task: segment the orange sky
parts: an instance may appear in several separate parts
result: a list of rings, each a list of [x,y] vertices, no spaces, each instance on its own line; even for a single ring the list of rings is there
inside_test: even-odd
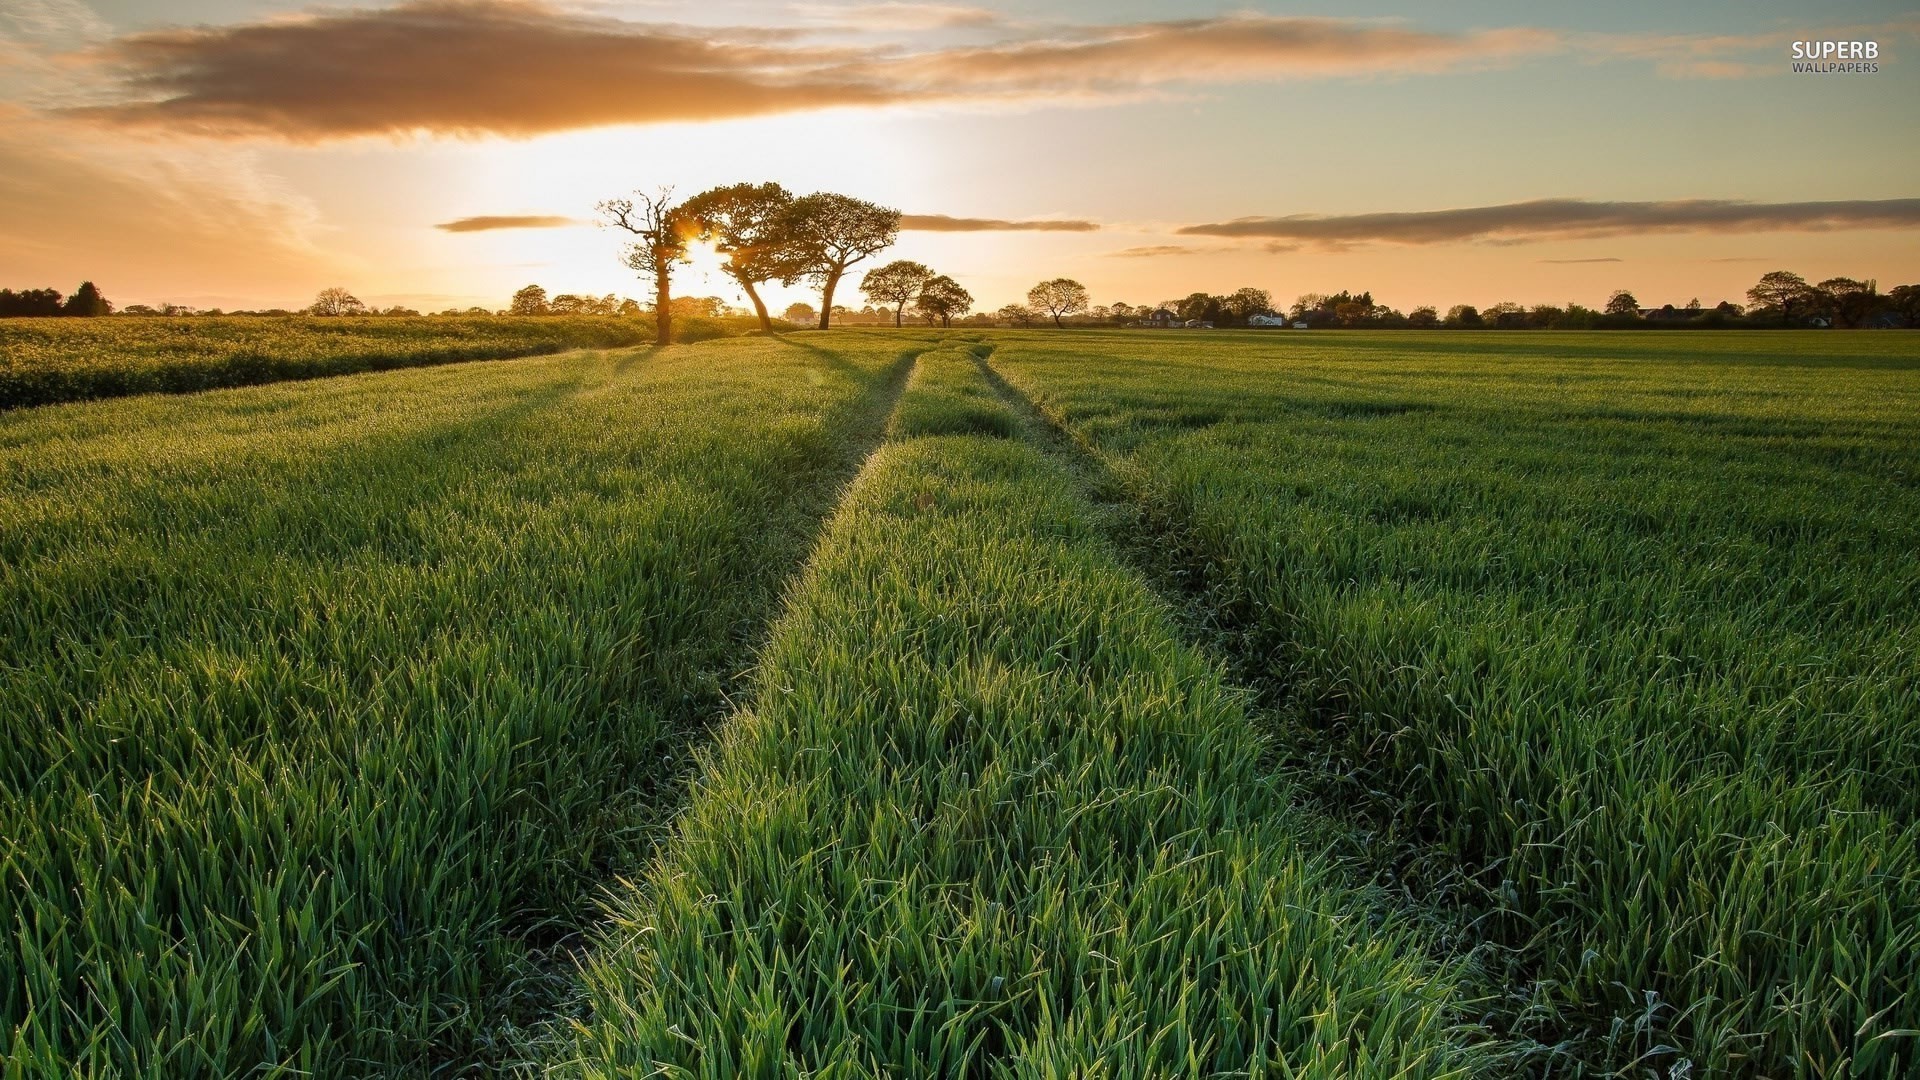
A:
[[[1086,282],[1098,301],[1138,303],[1253,284],[1285,301],[1302,292],[1369,289],[1388,305],[1599,302],[1622,286],[1650,304],[1735,299],[1765,270],[1920,282],[1920,156],[1909,134],[1920,74],[1914,14],[1885,3],[1620,5],[1551,18],[1527,4],[1388,5],[1378,10],[1068,2],[1015,9],[913,4],[528,2],[447,0],[309,9],[265,0],[187,0],[164,9],[127,0],[8,0],[0,20],[0,285],[69,289],[89,277],[116,301],[229,307],[296,306],[336,283],[379,305],[497,307],[528,281],[555,291],[638,293],[613,233],[590,226],[595,202],[631,189],[775,180],[795,191],[836,190],[896,206],[940,231],[908,231],[888,257],[918,258],[959,279],[986,309],[1018,299],[1035,280],[1064,275]],[[1793,74],[1788,42],[1832,37],[1877,42],[1877,73]],[[680,292],[734,295],[707,263],[685,276]],[[1008,227],[1036,221],[1083,223],[1073,230]]]

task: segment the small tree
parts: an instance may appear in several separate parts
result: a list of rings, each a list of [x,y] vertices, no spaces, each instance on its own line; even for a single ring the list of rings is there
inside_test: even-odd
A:
[[[1449,309],[1444,322],[1447,327],[1468,329],[1481,327],[1484,323],[1478,309],[1471,305],[1456,305]]]
[[[814,322],[818,314],[812,305],[800,302],[795,302],[787,307],[782,316],[789,322],[802,325]]]
[[[93,317],[110,315],[114,307],[103,296],[93,282],[85,280],[66,301],[61,312],[68,316]]]
[[[918,298],[926,287],[937,275],[928,267],[916,261],[898,260],[868,272],[861,281],[860,291],[876,304],[884,305],[893,311],[895,326],[899,328],[904,307]]]
[[[1633,294],[1626,290],[1616,290],[1609,298],[1604,308],[1606,314],[1616,316],[1637,316],[1639,309],[1639,303]]]
[[[687,219],[671,201],[671,188],[662,188],[652,193],[636,192],[634,197],[603,201],[598,207],[604,225],[621,229],[636,238],[626,248],[624,258],[627,266],[636,271],[642,281],[653,283],[655,294],[656,345],[671,344],[672,309],[671,278],[674,267],[686,263],[689,239],[698,233],[698,225]]]
[[[943,327],[950,327],[952,318],[965,315],[971,308],[973,300],[971,294],[950,277],[941,274],[927,282],[916,299],[916,307],[930,319],[937,318]]]
[[[1757,284],[1747,292],[1749,303],[1755,307],[1775,309],[1781,313],[1783,324],[1790,324],[1796,312],[1802,311],[1812,300],[1812,289],[1800,275],[1785,271],[1775,271],[1764,274]]]
[[[1035,316],[1033,311],[1025,306],[1010,303],[995,311],[995,319],[1008,325],[1016,325],[1024,327],[1030,326]]]
[[[1408,325],[1413,328],[1422,329],[1430,329],[1436,326],[1438,322],[1438,314],[1435,308],[1430,306],[1422,306],[1416,308],[1408,314]]]
[[[357,315],[366,312],[366,305],[342,287],[330,287],[319,292],[309,311],[312,315],[333,317]]]
[[[783,243],[779,261],[781,283],[787,286],[806,278],[822,287],[819,328],[826,330],[836,309],[833,300],[837,285],[850,266],[892,245],[899,233],[900,211],[835,193],[818,193],[795,199],[781,216],[779,230]]]
[[[1058,328],[1063,326],[1063,317],[1086,310],[1088,303],[1088,293],[1084,286],[1072,279],[1056,278],[1039,284],[1030,289],[1027,298],[1032,308],[1050,315]]]
[[[547,315],[551,309],[549,304],[547,291],[539,285],[531,284],[516,291],[512,298],[508,309],[510,314],[521,316]]]

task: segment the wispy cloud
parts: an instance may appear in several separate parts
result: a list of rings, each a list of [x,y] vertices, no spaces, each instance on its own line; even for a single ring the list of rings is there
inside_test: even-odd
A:
[[[551,215],[481,215],[461,218],[436,224],[434,228],[453,233],[459,233],[515,229],[534,229],[561,228],[582,224],[578,220],[570,217]]]
[[[1425,244],[1468,241],[1504,244],[1556,239],[1582,239],[1656,233],[1691,232],[1738,233],[1761,231],[1818,232],[1866,228],[1920,229],[1920,198],[1766,203],[1709,199],[1633,202],[1549,199],[1489,206],[1417,212],[1392,212],[1331,216],[1251,217],[1179,228],[1178,234],[1302,243],[1330,249],[1371,242]]]
[[[604,125],[707,120],[850,106],[972,102],[1011,104],[1128,98],[1161,87],[1438,72],[1488,67],[1560,49],[1559,34],[1524,27],[1453,34],[1369,21],[1240,14],[1209,18],[1050,29],[994,44],[921,50],[823,45],[762,29],[697,28],[632,22],[560,9],[532,0],[417,0],[385,8],[338,9],[244,24],[142,33],[116,40],[91,55],[118,80],[119,101],[72,110],[94,120],[221,136],[269,136],[298,142],[413,133],[523,136]],[[881,17],[900,16],[897,5],[879,5]],[[943,18],[963,18],[970,9],[950,8]]]
[[[1616,257],[1597,257],[1595,258],[1544,259],[1536,260],[1542,264],[1565,265],[1596,264],[1617,263],[1624,261]]]
[[[1189,245],[1163,244],[1131,247],[1108,252],[1107,257],[1124,258],[1153,258],[1167,256],[1179,256],[1203,254],[1216,249],[1211,249]]]
[[[895,30],[923,30],[988,27],[1001,23],[1001,15],[988,9],[974,6],[935,3],[878,2],[844,4],[800,3],[792,5],[792,10],[805,17],[843,28]]]
[[[901,219],[901,229],[911,231],[944,232],[1012,231],[1081,232],[1097,231],[1102,227],[1094,222],[1083,220],[1014,220],[949,216],[937,214],[904,214]]]

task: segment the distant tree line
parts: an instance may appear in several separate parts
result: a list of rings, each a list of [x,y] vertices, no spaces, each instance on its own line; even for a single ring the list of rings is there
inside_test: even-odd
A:
[[[1224,296],[1199,292],[1153,304],[1090,305],[1085,288],[1066,278],[1042,283],[1029,292],[1027,305],[1008,305],[973,322],[1010,326],[1028,326],[1049,321],[1056,326],[1175,326],[1228,327],[1284,324],[1316,328],[1421,329],[1474,329],[1783,328],[1836,327],[1920,328],[1920,285],[1901,285],[1881,294],[1875,281],[1833,277],[1812,285],[1792,272],[1774,270],[1747,292],[1748,306],[1724,301],[1708,309],[1697,298],[1682,306],[1643,307],[1631,291],[1616,290],[1602,306],[1496,303],[1483,309],[1461,303],[1443,313],[1427,305],[1403,312],[1375,301],[1370,291],[1302,294],[1283,312],[1265,290],[1249,287]]]
[[[869,303],[857,310],[831,302],[848,268],[890,245],[898,232],[899,212],[830,192],[795,198],[776,184],[717,187],[674,205],[666,193],[601,204],[608,222],[641,237],[626,250],[627,262],[655,285],[656,340],[670,341],[673,319],[748,316],[719,297],[674,297],[670,278],[695,240],[706,239],[726,258],[723,268],[749,297],[762,330],[776,328],[759,290],[768,282],[811,282],[821,289],[821,304],[793,303],[782,312],[787,325],[903,325],[908,313],[932,326],[1173,326],[1232,327],[1285,324],[1313,328],[1427,329],[1838,328],[1920,328],[1920,284],[1901,285],[1880,293],[1876,281],[1838,277],[1812,283],[1789,271],[1769,271],[1747,293],[1748,304],[1643,307],[1631,291],[1617,290],[1600,306],[1500,303],[1481,308],[1461,303],[1442,313],[1429,305],[1402,312],[1375,301],[1370,291],[1303,294],[1283,311],[1263,288],[1247,287],[1226,295],[1198,292],[1153,304],[1092,304],[1086,286],[1069,278],[1049,279],[1029,289],[1026,303],[973,314],[974,297],[954,279],[916,261],[898,260],[867,272],[858,287]],[[630,297],[557,294],[534,283],[516,291],[505,309],[447,308],[439,316],[640,316],[648,309]],[[400,305],[374,310],[343,287],[330,287],[305,308],[232,311],[132,304],[116,313],[135,316],[293,315],[418,317],[423,313]],[[0,317],[100,316],[117,312],[90,280],[65,297],[54,289],[0,290]]]
[[[115,308],[91,281],[85,281],[69,296],[63,297],[58,290],[51,288],[29,289],[22,290],[0,289],[0,317],[93,317],[111,314]]]

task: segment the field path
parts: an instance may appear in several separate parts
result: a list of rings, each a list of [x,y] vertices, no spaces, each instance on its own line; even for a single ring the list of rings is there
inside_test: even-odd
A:
[[[1106,536],[1106,514],[984,376],[981,342],[958,337],[920,354],[882,446],[870,456],[832,516],[773,627],[744,707],[719,729],[657,862],[613,899],[613,915],[583,973],[584,1012],[553,1048],[551,1076],[1138,1076],[1231,1074],[1418,1078],[1463,1076],[1472,1063],[1453,969],[1432,962],[1416,934],[1381,926],[1372,898],[1354,887],[1261,764],[1261,739],[1217,662],[1184,640],[1176,619]]]

